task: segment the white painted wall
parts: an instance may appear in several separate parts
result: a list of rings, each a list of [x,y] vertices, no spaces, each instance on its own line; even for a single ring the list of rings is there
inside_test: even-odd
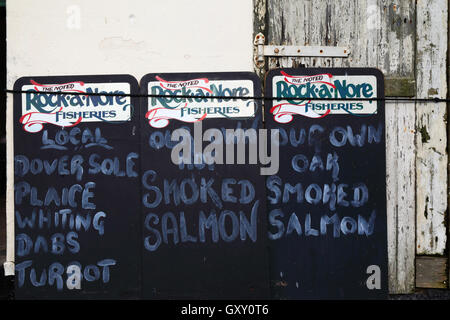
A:
[[[15,0],[7,2],[7,88],[12,89],[15,81],[22,76],[68,75],[79,74],[131,74],[139,81],[143,74],[157,72],[203,72],[226,71],[253,71],[253,0],[192,0],[188,1],[172,0],[130,0],[122,1],[100,0]],[[12,275],[14,271],[14,212],[13,189],[13,136],[12,95],[7,96],[7,261],[5,265],[5,275]]]

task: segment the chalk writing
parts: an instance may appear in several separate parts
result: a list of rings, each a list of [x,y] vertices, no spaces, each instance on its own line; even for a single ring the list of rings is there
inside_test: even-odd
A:
[[[216,243],[220,241],[231,242],[239,239],[242,241],[249,239],[253,242],[257,242],[257,224],[259,199],[253,204],[249,219],[243,211],[236,213],[230,210],[223,210],[219,213],[213,210],[208,215],[202,210],[200,210],[196,220],[191,222],[193,226],[198,226],[195,236],[187,233],[187,222],[184,212],[180,212],[177,217],[173,212],[165,212],[160,219],[159,215],[152,213],[147,214],[144,223],[145,229],[151,234],[144,237],[144,247],[149,251],[155,251],[162,243],[175,245],[188,242],[197,243],[211,242]],[[231,223],[231,229],[226,227]],[[207,229],[209,234],[207,237]]]
[[[137,83],[132,77],[125,75],[111,76],[55,77],[20,78],[14,88],[28,92],[14,97],[15,137],[14,164],[15,240],[16,298],[36,299],[136,297],[138,265],[134,260],[137,254],[138,240],[136,231],[139,212],[130,208],[128,203],[139,203],[139,179],[140,171],[138,119],[132,108],[139,102],[131,97],[122,95],[137,91]],[[132,244],[129,248],[121,249],[126,241]],[[57,125],[43,127],[47,122]],[[128,286],[122,286],[120,281],[125,281]],[[103,93],[116,95],[90,95]],[[70,95],[74,91],[81,95]]]
[[[16,264],[17,280],[17,284],[19,288],[23,286],[27,277],[34,287],[51,286],[55,286],[58,291],[62,291],[65,284],[68,289],[81,288],[81,286],[71,284],[71,281],[79,282],[81,277],[76,275],[77,272],[83,275],[83,279],[89,282],[98,281],[105,284],[110,281],[110,269],[117,264],[114,259],[104,259],[99,261],[95,264],[91,264],[84,267],[82,274],[80,267],[75,269],[73,267],[74,263],[65,266],[58,262],[51,263],[47,268],[43,268],[38,278],[38,270],[33,267],[33,260],[26,260]],[[66,281],[64,281],[64,277],[66,277]]]
[[[55,133],[54,138],[50,138],[49,135],[48,130],[44,130],[42,133],[42,144],[41,149],[49,149],[66,150],[68,149],[67,145],[77,146],[87,148],[98,146],[102,147],[109,150],[113,149],[113,147],[109,146],[107,141],[101,134],[100,128],[95,128],[93,133],[89,128],[85,128],[82,130],[78,127],[73,127],[70,131],[64,130],[59,130]]]
[[[314,217],[315,223],[313,221],[310,213],[307,213],[304,217],[304,223],[302,224],[295,212],[290,214],[289,218],[279,209],[274,209],[269,212],[269,222],[275,231],[269,231],[269,239],[274,240],[280,239],[282,236],[286,236],[295,233],[299,236],[326,236],[328,232],[328,225],[332,225],[332,234],[334,238],[338,238],[342,235],[357,234],[361,236],[369,236],[373,234],[376,215],[376,211],[372,211],[369,218],[362,215],[357,215],[357,218],[346,216],[341,219],[337,213],[326,215],[322,215],[320,219]]]
[[[49,176],[54,175],[62,176],[73,175],[77,181],[81,181],[85,173],[92,175],[101,174],[109,176],[124,177],[137,177],[136,162],[139,157],[137,153],[131,152],[122,159],[118,157],[110,158],[103,158],[97,153],[90,154],[88,157],[77,154],[72,156],[66,155],[50,160],[36,158],[30,159],[24,155],[17,155],[14,157],[15,167],[15,175],[22,178],[28,174],[35,175],[44,174]]]
[[[280,171],[266,178],[266,197],[268,212],[268,234],[272,262],[271,279],[274,284],[273,289],[277,297],[291,299],[339,299],[347,295],[354,297],[375,297],[380,292],[380,283],[386,281],[386,271],[372,267],[381,265],[387,270],[386,260],[385,149],[384,111],[381,102],[357,99],[377,98],[381,91],[380,82],[382,78],[377,70],[366,71],[347,69],[291,69],[271,71],[267,77],[266,94],[279,97],[266,105],[266,128],[279,130]],[[352,98],[347,101],[332,101],[333,98]]]

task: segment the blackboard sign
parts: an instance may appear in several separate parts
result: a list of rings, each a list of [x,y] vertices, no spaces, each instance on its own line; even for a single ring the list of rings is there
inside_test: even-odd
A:
[[[388,290],[387,267],[387,257],[384,101],[371,101],[366,99],[384,97],[383,76],[378,70],[350,68],[344,69],[307,68],[303,69],[280,69],[269,71],[266,80],[266,96],[279,98],[265,103],[265,118],[267,129],[279,129],[280,169],[278,173],[267,178],[266,182],[268,222],[270,247],[271,280],[274,298],[301,299],[357,299],[386,298]]]
[[[140,206],[139,111],[139,100],[119,94],[138,93],[138,82],[129,75],[87,76],[24,77],[16,81],[14,89],[30,93],[14,93],[15,236],[15,265],[16,283],[15,294],[17,299],[124,299],[136,297],[139,293],[140,255]],[[98,96],[102,93],[113,94],[117,96]]]
[[[249,161],[250,145],[255,145],[255,137],[244,138],[249,129],[257,134],[262,125],[261,102],[246,97],[261,96],[259,79],[252,73],[188,73],[146,74],[140,84],[142,93],[152,95],[142,105],[141,115],[142,149],[142,176],[143,298],[160,299],[245,299],[269,297],[268,259],[264,183],[264,176],[260,175],[259,162]],[[240,159],[239,142],[247,151],[246,156]],[[229,146],[236,150],[232,154]]]
[[[13,90],[27,92],[14,94],[15,243],[16,299],[302,299],[387,298],[387,261],[384,102],[366,99],[383,97],[383,76],[375,69],[285,69],[269,71],[266,82],[266,96],[278,98],[265,100],[265,129],[262,122],[261,85],[256,75],[247,72],[146,74],[139,87],[136,80],[129,75],[26,77],[17,80]],[[148,96],[140,99],[128,93]]]

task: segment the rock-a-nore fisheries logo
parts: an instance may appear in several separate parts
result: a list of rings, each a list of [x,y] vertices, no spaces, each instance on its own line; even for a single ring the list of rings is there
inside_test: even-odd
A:
[[[60,84],[40,84],[35,81],[31,80],[29,85],[24,85],[21,90],[27,92],[23,94],[22,103],[22,116],[19,120],[25,130],[32,133],[42,131],[44,124],[51,124],[63,127],[71,127],[83,122],[106,122],[127,121],[131,120],[132,108],[129,97],[123,95],[130,92],[130,85],[127,83],[86,83],[81,81],[77,81]],[[71,93],[78,93],[77,95],[69,94]]]
[[[255,113],[255,102],[251,98],[253,95],[253,81],[249,80],[211,80],[207,78],[201,78],[178,81],[168,81],[156,75],[155,80],[148,83],[148,92],[151,97],[149,97],[148,111],[145,116],[149,121],[150,126],[157,128],[162,128],[167,126],[172,119],[191,123],[204,120],[206,118],[230,118],[253,117]]]
[[[377,112],[377,101],[357,101],[358,98],[376,98],[376,76],[348,75],[334,75],[326,73],[322,74],[294,76],[281,71],[281,75],[273,77],[273,95],[278,98],[276,104],[272,107],[270,111],[274,116],[274,120],[280,123],[288,123],[292,120],[294,115],[299,115],[311,118],[322,118],[330,114],[373,114]],[[348,98],[350,101],[340,100],[332,101],[333,98],[340,99]],[[328,100],[320,100],[322,98]]]

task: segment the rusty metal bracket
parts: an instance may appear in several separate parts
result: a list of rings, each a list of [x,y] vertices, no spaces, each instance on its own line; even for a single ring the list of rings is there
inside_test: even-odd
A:
[[[265,63],[264,54],[264,50],[265,36],[261,33],[259,33],[255,36],[254,43],[256,50],[254,57],[254,61],[256,66],[260,68],[264,67],[264,61]]]
[[[265,56],[286,57],[318,57],[331,58],[329,57],[338,58],[347,58],[351,52],[347,47],[324,46],[290,46],[282,45],[278,46],[272,45],[264,45],[265,41],[265,37],[262,33],[258,33],[255,37],[254,44],[256,46],[255,55],[255,65],[260,68],[264,67]]]

